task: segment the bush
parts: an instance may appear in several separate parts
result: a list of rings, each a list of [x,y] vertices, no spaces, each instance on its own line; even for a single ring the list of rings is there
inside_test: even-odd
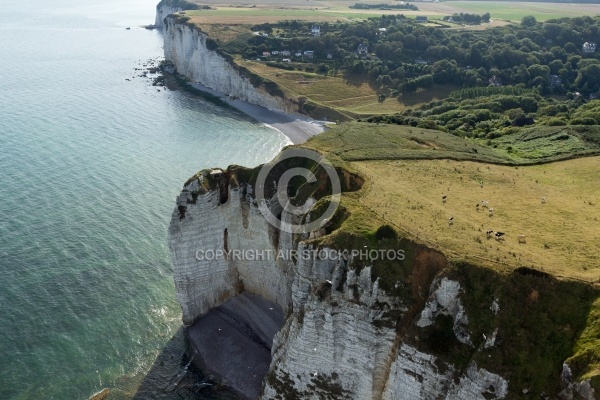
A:
[[[292,71],[296,70],[295,69],[292,65],[279,62],[267,62],[266,65],[272,67],[287,70]]]
[[[593,118],[575,118],[570,121],[570,125],[596,125],[596,120]]]
[[[377,229],[375,233],[375,237],[379,240],[386,239],[397,239],[398,235],[395,229],[391,226],[387,224],[381,226]]]
[[[550,118],[546,123],[546,125],[551,126],[562,126],[567,125],[567,122],[564,120],[560,118]]]

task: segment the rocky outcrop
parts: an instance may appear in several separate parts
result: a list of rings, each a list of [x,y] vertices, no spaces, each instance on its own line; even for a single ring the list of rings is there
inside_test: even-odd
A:
[[[218,51],[216,43],[196,27],[187,23],[177,16],[171,15],[165,19],[164,36],[164,45],[165,59],[173,63],[178,73],[186,77],[193,82],[198,82],[209,88],[247,102],[272,110],[290,113],[298,112],[298,104],[292,99],[288,99],[281,93],[274,95],[269,94],[264,84],[253,84],[250,78],[250,72],[243,70]]]

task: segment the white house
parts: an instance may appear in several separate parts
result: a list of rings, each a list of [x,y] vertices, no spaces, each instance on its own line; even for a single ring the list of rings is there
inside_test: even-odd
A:
[[[314,51],[304,51],[304,57],[309,58],[314,58]]]
[[[320,36],[320,26],[318,25],[312,25],[311,30],[311,34],[312,32],[313,36]]]
[[[582,51],[587,54],[594,53],[596,49],[596,43],[592,42],[585,42],[582,47]]]

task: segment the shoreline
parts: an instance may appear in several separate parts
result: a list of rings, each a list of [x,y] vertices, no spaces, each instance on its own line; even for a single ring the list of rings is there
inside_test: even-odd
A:
[[[295,145],[305,143],[309,138],[325,131],[329,123],[324,121],[317,121],[307,117],[275,111],[238,99],[233,98],[228,95],[210,88],[198,82],[187,83],[196,89],[207,93],[218,98],[218,99],[231,106],[270,128],[275,129],[285,136]]]

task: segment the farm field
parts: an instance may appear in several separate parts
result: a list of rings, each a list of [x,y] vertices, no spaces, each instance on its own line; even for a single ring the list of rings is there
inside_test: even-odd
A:
[[[502,19],[514,22],[519,22],[524,16],[531,15],[535,16],[537,20],[542,21],[550,19],[566,17],[587,16],[592,16],[600,13],[600,4],[547,3],[543,2],[520,2],[498,1],[448,1],[448,2],[428,4],[426,3],[418,3],[420,8],[425,14],[429,11],[446,15],[460,12],[481,14],[489,12],[493,19]]]
[[[600,13],[600,4],[574,4],[570,3],[489,1],[450,1],[434,3],[424,2],[415,2],[420,11],[402,10],[386,10],[372,9],[368,10],[350,9],[349,6],[357,2],[376,4],[382,3],[381,0],[347,1],[316,1],[304,2],[296,1],[281,3],[264,0],[252,3],[255,7],[249,7],[247,2],[240,1],[229,2],[225,4],[221,1],[209,1],[197,1],[195,3],[214,6],[216,10],[188,11],[187,14],[193,17],[193,21],[200,24],[213,23],[238,23],[251,24],[268,22],[272,23],[287,19],[308,20],[318,22],[360,19],[379,16],[383,14],[401,14],[413,18],[418,15],[423,15],[435,19],[456,13],[476,13],[481,14],[489,12],[494,20],[505,20],[515,22],[520,22],[521,18],[527,15],[532,15],[541,21],[556,18],[582,16],[592,16]],[[498,22],[494,22],[488,26],[497,26]]]

